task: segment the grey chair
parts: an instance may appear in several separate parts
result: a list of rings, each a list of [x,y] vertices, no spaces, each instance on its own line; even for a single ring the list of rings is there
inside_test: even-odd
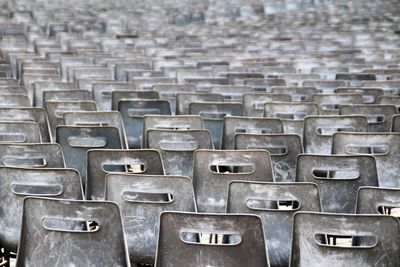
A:
[[[340,116],[336,115],[326,116],[307,116],[304,120],[304,127],[303,140],[305,153],[316,154],[331,154],[332,149],[332,145],[333,133],[343,131],[346,132],[368,132],[368,125],[367,120],[364,116],[358,115],[359,116],[346,115]]]
[[[0,121],[0,142],[7,143],[41,143],[42,141],[39,125],[35,122],[27,121]]]
[[[242,99],[243,111],[245,116],[252,117],[263,117],[264,111],[264,104],[268,102],[274,102],[272,101],[283,102],[291,102],[292,99],[290,95],[282,93],[244,93]]]
[[[235,137],[235,149],[241,150],[246,149],[266,149],[269,153],[272,163],[274,178],[274,182],[294,182],[296,175],[296,166],[297,156],[303,153],[303,147],[300,136],[293,134],[254,134],[238,133]]]
[[[50,169],[46,168],[35,168],[37,169],[22,168],[0,167],[0,185],[2,189],[0,193],[0,211],[2,215],[0,219],[0,226],[4,231],[0,238],[0,243],[7,251],[15,253],[17,252],[18,243],[21,231],[21,225],[23,201],[26,196],[35,196],[81,200],[83,196],[82,187],[79,174],[76,170],[70,169],[54,168]]]
[[[164,168],[159,151],[151,149],[130,150],[120,149],[92,149],[87,151],[87,166],[86,189],[86,198],[89,200],[103,200],[105,196],[104,196],[107,174],[112,173],[124,173],[148,175],[164,175]]]
[[[22,230],[16,265],[17,266],[85,266],[89,267],[102,266],[130,266],[127,247],[124,235],[120,211],[117,205],[111,202],[67,200],[28,197],[24,201],[23,207]]]
[[[197,150],[194,154],[193,183],[196,199],[197,207],[199,212],[208,212],[221,213],[225,212],[226,204],[226,198],[228,190],[228,185],[230,181],[235,180],[256,181],[273,182],[273,176],[270,156],[266,150]]]
[[[244,117],[230,116],[224,118],[223,126],[222,141],[221,149],[234,149],[234,145],[235,137],[238,133],[242,133],[265,134],[283,133],[283,127],[282,123],[279,119],[273,118],[264,118]]]
[[[339,110],[341,105],[348,104],[362,104],[363,100],[361,94],[316,94],[312,96],[312,102],[318,103],[319,109],[319,114],[322,115],[339,115]]]
[[[132,266],[136,266],[142,264],[154,264],[159,228],[159,220],[161,212],[166,211],[173,211],[196,212],[194,194],[191,180],[186,177],[178,176],[145,175],[139,174],[135,175],[129,174],[108,174],[107,177],[105,199],[117,203],[121,210],[123,224]]]
[[[373,214],[390,215],[394,216],[399,217],[398,210],[400,207],[400,189],[396,188],[369,187],[368,187],[362,187],[358,190],[357,203],[357,207],[356,214]]]
[[[377,170],[374,158],[366,155],[362,156],[330,155],[319,155],[303,154],[298,157],[297,161],[296,178],[296,182],[309,182],[316,183],[319,187],[322,211],[334,213],[354,213],[356,208],[357,192],[360,187],[365,186],[378,186]]]
[[[371,266],[397,266],[400,261],[398,240],[399,236],[399,224],[398,219],[390,216],[370,215],[353,215],[301,212],[297,212],[294,216],[292,244],[290,266],[308,267],[327,266],[335,267],[348,266],[360,267]]]
[[[197,102],[223,102],[224,100],[223,96],[222,94],[212,93],[180,93],[176,94],[176,110],[175,114],[178,115],[189,115],[189,109],[190,103]]]
[[[269,266],[263,232],[261,219],[255,215],[216,214],[181,213],[175,212],[162,212],[160,220],[160,228],[155,266],[160,267],[187,266],[203,266],[240,267],[244,266],[261,267]]]
[[[148,148],[156,149],[160,152],[164,166],[166,175],[171,175],[186,176],[192,178],[193,174],[193,158],[194,152],[198,149],[213,149],[213,146],[211,134],[206,130],[201,129],[199,130],[171,130],[151,129],[146,132],[147,138],[147,143],[145,147]]]
[[[289,262],[291,245],[292,224],[293,216],[297,211],[313,211],[318,212],[321,210],[318,189],[317,185],[312,183],[269,183],[238,181],[234,181],[229,184],[227,207],[226,211],[229,213],[237,213],[254,214],[260,216],[262,221],[267,245],[269,259],[271,267],[288,266]]]
[[[86,154],[89,149],[122,149],[122,143],[120,139],[120,134],[117,127],[101,126],[59,126],[57,129],[56,141],[61,145],[65,159],[66,167],[70,168],[74,168],[78,170],[81,176],[83,186],[86,187],[86,181],[87,161]]]
[[[335,133],[333,138],[332,147],[332,154],[336,154],[351,155],[355,156],[360,155],[373,155],[376,161],[377,174],[379,181],[379,187],[400,187],[400,173],[398,169],[400,157],[400,149],[397,145],[400,141],[400,133],[346,133]]]

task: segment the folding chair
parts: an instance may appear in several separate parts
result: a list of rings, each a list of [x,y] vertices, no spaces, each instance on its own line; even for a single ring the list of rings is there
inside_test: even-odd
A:
[[[65,166],[63,155],[60,145],[53,143],[30,144],[26,143],[22,144],[8,143],[0,143],[0,166],[16,167],[29,168],[64,168]]]
[[[238,133],[263,134],[268,134],[283,133],[283,128],[282,123],[279,119],[273,118],[260,118],[242,117],[230,116],[224,118],[223,126],[222,141],[222,149],[234,149],[235,137]]]
[[[128,148],[127,140],[126,139],[125,132],[121,116],[119,112],[115,111],[103,111],[105,112],[97,111],[81,111],[83,112],[77,111],[79,112],[65,112],[63,115],[64,125],[77,126],[112,126],[118,128],[120,135],[120,139],[122,142],[122,148]]]
[[[36,122],[26,121],[0,121],[0,142],[7,143],[41,143],[42,141],[39,126]]]
[[[319,115],[319,109],[317,103],[305,102],[269,102],[264,105],[264,117],[273,118],[277,118],[281,119],[283,126],[283,133],[297,134],[301,137],[303,137],[304,119],[306,116],[315,115]]]
[[[111,110],[112,94],[115,91],[134,91],[136,88],[134,84],[133,83],[119,82],[112,81],[104,82],[96,81],[92,83],[92,92],[93,98],[97,105],[100,111],[104,111]]]
[[[50,130],[53,141],[56,135],[56,128],[61,125],[63,125],[63,115],[65,112],[82,111],[96,111],[97,109],[96,103],[93,101],[78,101],[80,102],[72,101],[49,101],[44,103],[44,105],[47,115],[49,123]]]
[[[92,149],[87,152],[87,167],[86,190],[86,198],[89,200],[104,200],[104,192],[106,180],[106,175],[110,173],[125,173],[134,174],[157,175],[164,175],[164,171],[163,162],[162,163],[160,152],[152,149],[129,150],[115,149]]]
[[[194,115],[200,115],[203,119],[204,127],[211,133],[213,140],[214,148],[219,149],[221,146],[223,126],[223,120],[225,116],[243,116],[243,110],[242,105],[238,103],[220,102],[194,102],[189,104],[189,114]]]
[[[297,102],[311,102],[311,96],[318,93],[318,90],[314,87],[305,87],[285,86],[273,86],[271,89],[271,93],[276,94],[286,94],[290,95],[291,100],[287,101],[281,101],[284,102],[292,102],[290,101]]]
[[[56,133],[56,141],[61,145],[65,159],[66,167],[78,170],[81,176],[83,186],[85,189],[86,181],[87,160],[86,155],[87,151],[91,149],[121,149],[122,145],[122,141],[120,139],[120,134],[118,128],[109,126],[58,126]]]
[[[362,186],[378,186],[377,170],[374,157],[364,155],[353,156],[341,155],[317,155],[303,154],[298,157],[297,161],[296,178],[296,182],[310,182],[315,183],[319,186],[322,211],[336,213],[354,213],[356,208],[357,190]]]
[[[367,119],[363,116],[359,115],[355,115],[351,116],[350,115],[336,116],[334,115],[328,116],[307,116],[304,120],[304,132],[303,141],[304,145],[305,153],[316,154],[331,154],[332,148],[332,144],[333,134],[340,131],[349,132],[368,132],[368,126]]]
[[[147,142],[146,147],[148,148],[157,149],[161,154],[165,169],[165,173],[168,175],[173,175],[186,176],[192,178],[193,168],[193,154],[198,149],[213,149],[212,139],[210,133],[206,130],[201,129],[193,130],[163,130],[151,129],[147,131]]]
[[[270,93],[272,88],[275,86],[285,86],[286,84],[285,80],[284,79],[276,78],[252,78],[250,79],[245,79],[244,81],[244,85],[251,86],[253,89],[253,91]]]
[[[400,153],[397,143],[400,142],[400,133],[335,133],[333,138],[332,147],[332,154],[363,155],[373,155],[376,161],[377,175],[379,182],[379,187],[400,187],[400,174],[398,170]]]
[[[339,87],[335,89],[334,93],[341,94],[361,94],[363,99],[363,104],[378,104],[379,102],[380,97],[384,95],[383,89],[379,88],[374,88],[354,87]]]
[[[49,142],[51,141],[49,128],[47,120],[47,116],[45,110],[42,108],[0,108],[0,121],[21,121],[34,122],[38,124],[40,131],[40,135],[43,142]]]
[[[263,117],[264,111],[264,107],[265,103],[270,102],[291,102],[292,99],[291,99],[290,95],[278,93],[244,93],[242,103],[244,111],[244,115],[250,117]]]
[[[118,110],[118,105],[119,101],[126,100],[158,100],[159,96],[158,92],[154,91],[141,91],[121,90],[111,91],[111,110]]]
[[[151,129],[172,130],[193,130],[204,129],[203,124],[202,118],[200,116],[192,115],[145,115],[143,121],[143,142],[142,147],[146,147],[147,142],[146,137],[147,139],[147,131]]]
[[[33,105],[37,107],[42,107],[44,102],[43,99],[43,95],[45,91],[50,90],[54,91],[58,90],[63,91],[67,90],[71,91],[76,90],[76,88],[75,84],[71,82],[51,81],[34,81],[33,86]]]
[[[363,80],[364,81],[374,81],[376,80],[376,76],[375,74],[367,73],[337,73],[335,79],[337,80],[341,80],[345,81],[346,86],[361,86]]]
[[[70,169],[45,169],[41,168],[29,169],[22,168],[0,167],[0,184],[2,188],[0,193],[1,199],[0,201],[1,205],[0,210],[2,214],[0,221],[4,232],[0,237],[0,243],[6,251],[16,253],[21,230],[22,208],[24,198],[28,196],[36,196],[78,200],[82,199],[83,193],[79,174],[76,170]]]
[[[172,114],[175,114],[176,108],[177,99],[176,98],[177,94],[182,93],[195,93],[196,88],[194,84],[190,84],[180,83],[176,84],[170,83],[172,84],[155,84],[152,86],[152,90],[158,92],[160,99],[168,101],[170,105],[172,112]]]
[[[356,214],[373,214],[390,215],[398,217],[399,215],[397,210],[400,208],[400,189],[396,188],[390,188],[368,187],[361,187],[358,192],[357,203],[357,207]]]
[[[27,90],[28,95],[30,102],[31,106],[33,103],[34,93],[34,89],[33,83],[39,81],[61,81],[61,77],[57,74],[58,75],[50,74],[23,74],[21,78],[21,85],[25,87]]]
[[[320,115],[339,115],[339,110],[341,105],[348,104],[362,104],[362,96],[359,94],[317,94],[312,96],[312,102],[317,103],[319,107]]]
[[[317,185],[310,183],[269,183],[237,181],[232,181],[229,186],[227,205],[227,213],[237,213],[254,214],[260,216],[263,223],[264,235],[265,236],[269,259],[271,266],[288,266],[290,256],[292,227],[293,215],[298,211],[311,211],[320,212],[320,203],[318,189]]]
[[[62,200],[46,198],[38,198],[28,197],[23,202],[22,232],[19,246],[16,266],[55,266],[59,265],[68,266],[120,266],[130,266],[128,252],[124,235],[120,211],[117,205],[111,202],[92,202],[75,200]]]
[[[107,174],[106,200],[112,201],[118,204],[121,210],[122,219],[131,262],[135,266],[142,264],[148,264],[153,265],[155,260],[157,242],[160,225],[159,220],[162,211],[173,211],[196,212],[194,194],[191,180],[186,177],[176,176],[131,175],[123,174]]]
[[[170,106],[168,101],[164,100],[121,100],[118,105],[118,109],[121,114],[124,125],[125,130],[129,148],[141,148],[142,143],[143,125],[143,116],[152,114],[159,115],[171,115],[171,111]]]
[[[272,163],[274,178],[274,182],[294,182],[296,175],[296,164],[297,156],[303,153],[303,147],[300,136],[293,134],[254,134],[238,133],[235,137],[234,141],[235,143],[235,149],[241,150],[246,149],[264,149],[268,151],[270,155]]]
[[[223,102],[224,100],[223,95],[221,94],[205,93],[179,93],[177,94],[176,95],[176,110],[175,114],[178,115],[188,115],[189,113],[189,107],[191,103],[196,102]]]
[[[197,206],[199,212],[213,212],[218,213],[225,212],[227,191],[229,182],[233,180],[258,181],[273,182],[273,178],[271,160],[267,151],[263,150],[197,150],[194,154],[193,181]]]
[[[389,216],[369,215],[354,215],[334,214],[303,212],[299,212],[294,215],[292,244],[290,266],[330,266],[334,267],[345,266],[397,266],[400,260],[398,252],[399,248],[398,240],[399,236],[399,224],[397,218]]]
[[[261,267],[269,266],[261,220],[258,216],[248,215],[224,214],[226,215],[170,212],[162,212],[160,220],[160,227],[155,266],[160,267],[185,266],[212,266],[231,267],[246,266]]]

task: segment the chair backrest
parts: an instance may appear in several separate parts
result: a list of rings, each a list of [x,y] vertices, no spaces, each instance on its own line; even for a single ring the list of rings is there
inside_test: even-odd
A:
[[[177,94],[176,95],[176,115],[188,115],[189,113],[189,109],[190,103],[195,102],[223,102],[224,100],[223,96],[222,94],[210,93],[179,93]]]
[[[396,115],[395,114],[392,118],[391,128],[391,132],[400,132],[400,114]]]
[[[400,261],[398,239],[400,236],[398,219],[391,216],[369,215],[354,215],[334,214],[303,212],[299,212],[294,215],[292,245],[290,266],[329,266],[333,267],[350,266],[360,267],[365,266],[397,266]]]
[[[56,130],[57,126],[63,125],[63,115],[65,112],[84,111],[97,111],[96,103],[92,101],[49,101],[44,103],[45,108],[48,118],[51,135],[54,141],[56,134]]]
[[[400,81],[398,80],[388,80],[386,81],[366,81],[362,82],[362,87],[368,87],[366,88],[375,87],[383,88],[384,94],[392,95],[390,94],[398,95],[400,91],[399,87],[400,83]]]
[[[92,92],[93,98],[97,105],[99,110],[102,111],[106,111],[111,110],[112,103],[112,99],[111,97],[113,92],[118,90],[119,91],[132,91],[136,88],[134,84],[133,83],[119,82],[112,81],[104,82],[96,82],[96,81],[92,83]]]
[[[45,90],[43,93],[43,100],[44,102],[51,101],[88,101],[92,100],[91,93],[87,90]]]
[[[345,82],[340,80],[321,80],[315,79],[317,80],[306,80],[303,82],[303,86],[306,87],[314,87],[321,93],[333,93],[336,88],[346,86]]]
[[[145,115],[143,121],[143,132],[142,143],[143,141],[142,147],[145,147],[147,142],[146,137],[147,139],[147,131],[151,129],[174,130],[189,130],[202,129],[204,128],[202,119],[200,116],[192,115]]]
[[[320,200],[317,185],[310,183],[262,183],[239,181],[234,181],[229,184],[229,190],[227,204],[227,213],[237,213],[254,214],[260,216],[263,223],[263,227],[266,239],[269,259],[271,266],[288,266],[289,262],[291,245],[292,224],[293,216],[297,211],[311,211],[320,212]]]
[[[384,105],[392,105],[396,106],[396,109],[399,114],[400,110],[400,96],[392,95],[383,95],[383,92],[382,95],[378,98],[378,103]],[[366,89],[368,89],[367,87]]]
[[[235,85],[229,84],[231,85],[217,85],[211,86],[209,93],[215,93],[223,95],[224,99],[224,101],[229,102],[237,102],[241,103],[243,95],[247,93],[251,93],[254,92],[252,87],[250,86],[239,85]]]
[[[194,194],[191,180],[186,177],[176,176],[131,175],[123,174],[107,174],[106,196],[106,200],[112,201],[118,204],[121,210],[122,218],[130,256],[130,261],[135,264],[153,264],[155,259],[159,228],[159,219],[162,211],[175,211],[196,212]]]
[[[34,98],[33,105],[37,107],[42,107],[44,102],[43,99],[43,95],[45,91],[50,90],[67,90],[71,91],[76,89],[75,84],[71,82],[51,81],[35,81],[33,84],[33,88],[34,92],[33,96]]]
[[[304,119],[306,116],[319,114],[319,109],[317,103],[305,102],[269,102],[264,105],[264,117],[275,118],[281,119],[283,126],[283,133],[297,134],[303,138]]]
[[[0,192],[0,211],[2,215],[0,219],[0,224],[4,231],[0,238],[0,242],[8,251],[16,253],[21,230],[21,226],[23,199],[28,196],[35,196],[81,200],[83,195],[81,182],[78,171],[71,169],[60,169],[35,168],[37,169],[22,168],[0,167],[0,184],[2,189]]]
[[[301,138],[295,134],[244,134],[240,133],[235,135],[235,149],[243,150],[244,149],[266,149],[269,153],[271,158],[275,183],[276,182],[295,182],[296,164],[297,156],[303,153],[303,146],[301,142]]]
[[[64,121],[64,125],[79,126],[112,126],[118,128],[120,135],[120,140],[121,138],[123,148],[129,148],[126,139],[125,132],[121,116],[119,112],[115,111],[81,111],[83,112],[77,111],[79,112],[65,112],[63,115]]]
[[[160,229],[157,250],[156,262],[155,266],[159,267],[186,266],[207,266],[236,267],[243,266],[262,267],[269,266],[261,220],[259,217],[252,215],[245,215],[227,214],[223,215],[190,213],[166,212],[162,212],[160,220]]]
[[[283,133],[283,128],[282,123],[280,119],[272,118],[264,118],[244,117],[230,116],[224,118],[222,140],[222,149],[234,149],[235,136],[240,133],[261,134],[266,134]]]
[[[83,186],[86,186],[87,155],[86,154],[89,149],[121,149],[122,145],[118,128],[106,126],[58,126],[56,133],[57,133],[56,140],[61,146],[64,154],[66,167],[70,168],[74,168],[78,170],[81,176]]]
[[[270,156],[266,150],[197,150],[194,154],[193,185],[195,191],[197,207],[199,212],[225,212],[226,202],[226,198],[228,191],[228,185],[230,181],[235,180],[257,181],[272,182],[273,178],[272,168]]]
[[[248,85],[252,87],[254,91],[270,93],[273,86],[285,86],[286,84],[285,80],[280,78],[248,78],[244,80],[244,85]]]
[[[177,101],[176,98],[177,94],[182,93],[194,93],[195,91],[195,85],[193,84],[179,83],[178,84],[174,83],[169,83],[171,84],[157,84],[153,85],[152,90],[158,92],[160,99],[165,100],[169,102],[171,108],[172,114],[175,114]]]
[[[14,95],[0,95],[0,108],[9,108],[28,107],[32,107],[32,106],[29,101],[30,101],[27,95],[18,95],[12,94]]]
[[[160,153],[158,151],[150,149],[131,150],[113,149],[92,149],[87,152],[87,161],[86,198],[89,200],[103,200],[104,196],[106,177],[108,173],[122,173],[154,175],[165,175]]]
[[[318,93],[318,90],[314,87],[308,87],[288,86],[275,86],[271,88],[271,92],[274,94],[287,94],[291,96],[291,100],[294,102],[311,102],[311,96]],[[289,101],[282,101],[285,102],[291,102]]]
[[[340,115],[354,115],[363,116],[367,118],[368,124],[368,132],[390,132],[391,128],[392,117],[397,113],[397,108],[393,105],[367,104],[357,105],[353,104],[351,105],[342,105],[340,108]]]
[[[400,207],[400,188],[391,188],[369,187],[362,187],[358,190],[357,205],[356,214],[371,214],[390,215],[394,216],[399,217],[398,210]]]
[[[335,133],[333,138],[332,147],[332,154],[363,155],[371,155],[375,157],[378,177],[380,187],[400,187],[400,173],[399,168],[400,164],[400,147],[396,145],[400,143],[400,133]]]
[[[36,122],[38,125],[40,130],[40,134],[43,142],[51,142],[49,127],[48,125],[46,111],[42,108],[0,108],[0,121],[25,121]]]
[[[35,122],[27,121],[0,121],[0,142],[5,143],[41,143],[42,141],[39,125]]]
[[[120,211],[117,204],[111,202],[67,200],[27,197],[23,203],[22,232],[19,246],[16,266],[56,266],[60,264],[64,266],[86,266],[90,267],[101,266],[130,266],[128,252],[124,235]]]
[[[118,105],[119,101],[124,100],[155,100],[159,99],[159,95],[158,92],[152,91],[143,91],[123,90],[117,90],[111,92],[111,110],[118,110]]]
[[[359,86],[361,85],[363,81],[374,81],[376,80],[376,76],[374,74],[366,73],[337,73],[335,79],[337,80],[341,80],[345,82],[346,86]]]
[[[332,148],[332,141],[334,133],[339,131],[352,132],[368,132],[368,126],[367,119],[361,115],[357,116],[343,116],[333,115],[329,116],[323,115],[325,116],[307,116],[304,121],[304,130],[303,141],[305,153],[324,154],[331,154]]]
[[[241,103],[217,102],[193,102],[189,104],[189,114],[194,115],[200,115],[203,119],[204,127],[211,133],[213,140],[214,148],[219,149],[221,146],[223,125],[223,121],[225,116],[243,116],[243,109]]]
[[[156,149],[160,152],[164,166],[166,175],[173,175],[186,176],[192,178],[193,174],[193,158],[194,152],[198,149],[213,149],[212,137],[207,130],[162,130],[152,129],[147,131],[147,142],[146,147],[149,148]]]
[[[270,102],[276,101],[281,102],[290,102],[292,99],[290,95],[282,93],[244,93],[243,96],[242,100],[243,108],[244,115],[250,117],[263,117],[264,111],[264,107],[265,103]]]
[[[171,111],[170,106],[168,101],[164,100],[121,100],[118,105],[118,109],[121,114],[125,129],[129,148],[141,148],[142,144],[143,122],[143,117],[146,115],[171,115]]]
[[[352,94],[361,94],[363,99],[363,103],[366,104],[378,104],[379,102],[380,97],[383,96],[384,93],[382,88],[374,88],[354,87],[339,87],[335,89],[334,93],[343,94],[349,93]]]
[[[315,183],[319,186],[322,209],[323,212],[344,213],[354,213],[356,207],[357,191],[362,186],[378,186],[378,182],[376,166],[374,158],[370,156],[357,156],[335,155],[319,155],[303,154],[298,157],[297,161],[296,178],[296,182],[310,182]]]
[[[348,104],[362,104],[363,100],[361,94],[316,94],[312,96],[312,102],[318,103],[319,109],[319,114],[322,115],[339,115],[339,110],[341,105]]]
[[[0,143],[0,166],[16,167],[31,168],[64,168],[65,164],[63,155],[62,150],[60,145],[55,143],[19,144],[14,144]]]

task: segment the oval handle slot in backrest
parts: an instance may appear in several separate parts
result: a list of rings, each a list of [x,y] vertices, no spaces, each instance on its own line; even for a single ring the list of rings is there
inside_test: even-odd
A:
[[[305,112],[297,112],[293,113],[287,112],[286,113],[280,112],[281,113],[276,113],[275,116],[282,119],[300,120],[304,120],[304,119],[308,114]]]
[[[243,163],[233,163],[231,164],[221,164],[217,165],[213,164],[209,166],[209,170],[213,173],[226,174],[230,173],[231,174],[249,174],[255,171],[255,167],[253,164]]]
[[[377,210],[379,214],[387,215],[391,215],[396,217],[400,217],[400,205],[398,206],[393,206],[381,205],[377,207]]]
[[[225,232],[221,231],[217,231],[213,232],[209,231],[192,230],[188,231],[180,231],[180,237],[181,241],[188,244],[197,245],[202,245],[225,246],[235,246],[241,244],[241,237],[240,233],[228,231]]]
[[[63,186],[59,184],[30,184],[15,183],[11,184],[11,190],[14,194],[24,196],[49,196],[47,197],[54,196],[58,196],[62,194],[63,190]]]
[[[90,148],[98,148],[105,147],[107,144],[106,138],[98,137],[69,137],[68,140],[68,142],[71,147]]]
[[[128,191],[124,191],[122,194],[124,200],[128,202],[145,203],[166,204],[172,203],[174,201],[174,197],[173,194],[169,193],[161,192],[142,192]]]
[[[369,124],[373,124],[384,123],[386,119],[385,115],[379,114],[364,114],[366,115],[362,115],[366,117],[367,121]]]
[[[235,133],[245,133],[262,134],[273,133],[274,131],[268,128],[259,128],[250,127],[246,128],[236,128],[234,129]]]
[[[266,211],[277,210],[290,211],[294,211],[300,209],[300,202],[296,200],[291,200],[283,199],[275,200],[256,198],[248,198],[246,201],[246,206],[250,209],[255,210]]]
[[[330,247],[354,248],[371,248],[377,245],[377,236],[368,235],[362,234],[364,235],[346,235],[334,234],[318,233],[314,235],[314,240],[319,246]]]
[[[0,142],[7,142],[18,143],[22,143],[26,141],[26,136],[22,133],[0,133]]]
[[[335,179],[350,180],[354,180],[359,178],[360,176],[360,172],[356,170],[350,169],[312,169],[312,174],[315,179]]]
[[[272,156],[284,156],[288,154],[288,148],[283,146],[275,146],[259,145],[253,144],[255,145],[249,144],[247,147],[247,149],[264,149],[268,151],[271,157]]]
[[[161,141],[159,142],[160,150],[167,151],[193,151],[197,149],[198,149],[199,146],[197,141]]]
[[[344,126],[331,126],[329,127],[318,127],[316,130],[318,135],[325,136],[333,136],[334,133],[339,132],[352,132],[356,130],[352,127]]]
[[[44,217],[42,220],[42,227],[49,231],[65,232],[84,233],[94,233],[100,230],[100,225],[98,222],[75,218],[55,218]]]
[[[131,108],[129,109],[128,109],[127,113],[129,117],[141,117],[145,115],[151,114],[156,115],[160,115],[160,110],[156,108]]]
[[[44,167],[48,165],[46,158],[38,157],[25,157],[11,156],[7,156],[2,159],[2,161],[5,166],[12,167],[31,167],[35,168],[40,167]]]
[[[139,162],[135,162],[133,163],[125,164],[111,163],[107,163],[102,165],[102,170],[105,172],[124,173],[128,173],[126,172],[133,173],[143,173],[146,171],[146,167],[144,163]]]
[[[79,121],[81,122],[76,122],[75,125],[78,126],[108,126],[111,125],[107,122],[97,122],[83,121]]]
[[[321,103],[321,108],[324,110],[337,110],[339,109],[341,104],[329,103],[323,103],[322,105]]]
[[[209,119],[222,119],[229,114],[226,113],[220,112],[214,112],[202,111],[198,114],[201,116]]]
[[[390,150],[389,149],[388,145],[368,145],[362,146],[364,145],[357,145],[349,144],[345,146],[345,149],[346,153],[356,155],[362,154],[377,155],[384,155],[388,154]]]

